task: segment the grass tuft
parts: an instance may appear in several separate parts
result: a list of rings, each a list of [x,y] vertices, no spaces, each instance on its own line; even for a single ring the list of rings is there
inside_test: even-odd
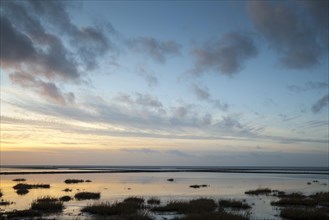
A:
[[[223,199],[224,200],[219,200],[219,206],[224,208],[228,208],[243,209],[250,209],[251,207],[250,205],[242,201],[230,199],[227,200]]]
[[[237,214],[230,213],[224,212],[213,212],[209,213],[197,213],[189,214],[183,217],[178,217],[174,219],[176,220],[247,220],[250,218]]]
[[[48,184],[31,184],[20,183],[16,184],[13,188],[16,190],[21,189],[29,189],[44,188],[50,188],[50,185]]]
[[[69,196],[63,196],[58,199],[61,201],[66,202],[71,200],[73,199]]]
[[[185,202],[186,201],[172,201],[165,205],[166,206],[155,207],[152,209],[153,211],[164,212],[175,212],[183,214],[190,213],[201,213],[214,211],[217,206],[213,199],[201,198],[200,199],[196,199]]]
[[[64,182],[67,184],[75,184],[84,182],[84,180],[80,179],[66,179]]]
[[[15,178],[17,179],[13,179],[12,181],[21,182],[23,182],[27,180],[23,178]]]
[[[88,192],[78,192],[80,193],[76,193],[74,197],[78,200],[87,200],[92,199],[97,200],[95,199],[100,199],[100,193]]]
[[[36,200],[32,202],[31,207],[32,210],[36,210],[38,211],[45,212],[49,213],[58,212],[62,211],[64,207],[63,202],[59,201],[59,199],[47,196],[48,197],[43,197]]]
[[[271,189],[267,188],[258,188],[260,189],[246,191],[245,194],[250,195],[267,195],[271,193],[272,191]]]
[[[25,210],[15,210],[10,212],[6,212],[7,216],[7,218],[26,219],[30,217],[37,217],[42,216],[40,215],[42,214],[37,211],[29,209]]]
[[[151,198],[147,200],[147,204],[152,205],[159,205],[161,203],[160,200],[154,197]]]
[[[329,216],[327,212],[326,211],[322,211],[319,209],[303,209],[289,208],[285,208],[281,210],[280,215],[283,219],[284,218],[296,220],[324,220],[329,219]]]
[[[21,189],[17,189],[16,192],[18,195],[24,195],[30,192],[28,191],[30,190],[23,188]]]

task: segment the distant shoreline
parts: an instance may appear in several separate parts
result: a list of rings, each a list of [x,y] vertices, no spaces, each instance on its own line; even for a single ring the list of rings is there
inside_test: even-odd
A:
[[[165,169],[167,170],[159,169],[154,170],[146,169],[117,169],[115,170],[97,170],[65,171],[16,171],[0,172],[0,175],[18,175],[41,174],[75,174],[98,173],[165,173],[172,172],[176,173],[181,172],[187,172],[192,173],[190,172],[213,173],[240,173],[263,174],[302,174],[300,175],[306,174],[329,175],[329,170],[319,171],[313,171],[309,170],[305,171],[299,170],[293,171],[289,170],[289,171],[272,170],[242,169],[237,170],[229,169]]]

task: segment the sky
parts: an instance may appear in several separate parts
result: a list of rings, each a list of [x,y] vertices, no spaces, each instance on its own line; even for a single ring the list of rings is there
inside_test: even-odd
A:
[[[12,1],[2,0],[0,13],[1,21],[0,71],[1,77],[1,165],[129,165],[210,166],[329,166],[328,134],[328,104],[329,100],[328,83],[328,19],[328,0],[298,1],[82,1]]]

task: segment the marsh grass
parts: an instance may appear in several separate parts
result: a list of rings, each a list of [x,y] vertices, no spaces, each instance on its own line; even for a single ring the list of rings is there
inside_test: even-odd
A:
[[[80,193],[76,193],[74,197],[78,200],[87,200],[91,199],[95,200],[100,199],[100,194],[98,191],[97,193],[93,192],[78,192]]]
[[[60,212],[63,210],[64,206],[62,201],[59,201],[59,199],[47,196],[47,197],[38,198],[38,199],[32,202],[31,207],[32,210],[35,210],[48,213],[59,212]]]
[[[28,191],[30,190],[23,188],[21,189],[17,189],[16,192],[18,195],[24,195],[30,192]]]
[[[75,184],[85,182],[84,180],[80,179],[66,179],[64,182],[67,184]]]
[[[221,199],[223,200],[219,200],[219,203],[218,201],[220,207],[226,208],[243,209],[250,209],[251,207],[250,205],[242,201],[230,199]]]
[[[69,188],[66,188],[62,191],[67,192],[71,192],[73,190]]]
[[[50,185],[48,184],[31,184],[20,183],[16,184],[13,188],[16,190],[23,189],[29,189],[44,188],[50,188]]]
[[[0,206],[7,206],[15,203],[1,199],[0,202]]]
[[[2,190],[0,188],[0,199],[3,195]]]
[[[161,203],[160,199],[153,197],[147,200],[147,204],[152,205],[159,205]]]
[[[69,196],[63,196],[58,199],[61,201],[66,202],[71,200],[73,199]]]
[[[19,182],[23,182],[27,180],[23,178],[17,178],[12,180],[12,181]]]
[[[202,188],[207,187],[209,186],[205,184],[199,185],[198,185],[194,184],[196,185],[191,185],[188,187],[196,189],[198,188]]]
[[[247,220],[250,219],[246,216],[241,215],[237,214],[230,213],[224,212],[211,212],[209,213],[197,213],[189,214],[183,217],[177,217],[173,220]]]
[[[175,180],[173,178],[169,178],[168,180],[167,178],[167,181],[172,182]]]
[[[37,211],[29,209],[25,210],[15,210],[10,212],[6,212],[7,218],[12,219],[10,218],[21,219],[30,219],[31,217],[34,218],[32,217],[37,217],[41,216],[41,213]]]
[[[272,191],[271,189],[267,188],[258,188],[258,189],[246,191],[245,194],[250,195],[269,195]]]
[[[327,211],[323,211],[320,209],[313,209],[289,208],[285,208],[281,210],[280,215],[283,218],[291,219],[296,220],[327,220],[329,219],[329,215]]]
[[[292,197],[290,198],[283,198],[277,201],[271,202],[271,205],[278,206],[315,206],[317,204],[316,201],[310,198],[296,198]]]
[[[217,206],[213,199],[201,198],[200,199],[196,199],[188,201],[172,201],[165,205],[165,206],[155,207],[151,210],[153,211],[164,212],[176,212],[181,214],[192,213],[198,213],[211,212],[215,210]]]
[[[320,205],[325,206],[329,205],[329,192],[319,192],[309,196],[306,196],[301,193],[295,193],[285,194],[281,196],[279,196],[281,199],[277,201],[271,202],[271,205],[278,206],[315,206]]]
[[[143,207],[142,204],[144,203],[144,199],[140,200],[140,198],[134,197],[130,197],[121,202],[117,202],[112,204],[108,203],[102,203],[90,205],[87,206],[82,209],[83,212],[87,212],[93,214],[101,215],[105,216],[118,215],[128,215],[135,214]]]

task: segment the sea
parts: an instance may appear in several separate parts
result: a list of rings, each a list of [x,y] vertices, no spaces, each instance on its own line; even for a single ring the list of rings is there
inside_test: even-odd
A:
[[[279,219],[279,209],[271,205],[271,202],[279,199],[273,196],[252,196],[245,194],[245,191],[262,188],[266,188],[288,192],[300,192],[306,195],[310,195],[319,192],[328,192],[329,180],[329,167],[246,167],[236,166],[225,167],[161,166],[45,166],[0,166],[0,188],[3,195],[1,199],[13,203],[6,206],[0,206],[0,212],[28,209],[33,201],[44,196],[60,197],[67,195],[73,197],[78,192],[86,191],[93,192],[100,192],[101,196],[98,201],[84,200],[72,200],[65,203],[65,209],[61,214],[47,216],[51,219],[61,219],[65,220],[78,219],[90,219],[90,215],[80,212],[82,207],[95,202],[118,202],[130,196],[142,197],[146,199],[155,197],[161,200],[161,204],[178,200],[189,200],[197,198],[230,199],[244,200],[252,206],[248,214],[251,219]],[[13,187],[18,183],[12,180],[22,178],[27,180],[23,183],[36,184],[50,184],[50,189],[31,189],[26,195],[18,195]],[[175,219],[175,215],[171,213],[164,214],[153,214],[154,219]],[[90,181],[77,184],[65,184],[65,179],[81,179]],[[203,185],[207,187],[192,188],[191,185]],[[67,187],[72,191],[64,191]]]

